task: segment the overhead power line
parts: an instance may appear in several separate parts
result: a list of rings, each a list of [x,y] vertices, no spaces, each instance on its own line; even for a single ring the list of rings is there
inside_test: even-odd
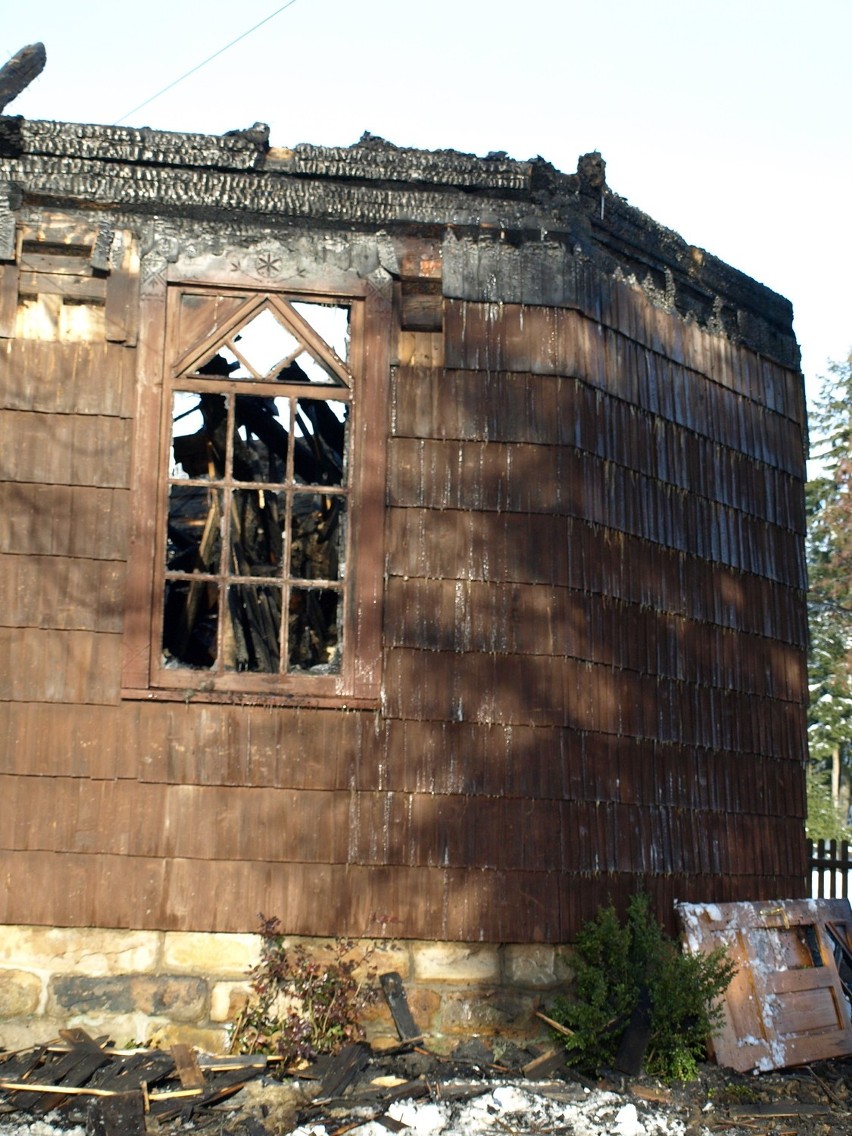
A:
[[[262,20],[241,34],[201,62],[157,92],[118,118],[113,125],[119,125],[129,117],[145,107],[198,71],[285,10],[294,4],[297,0],[290,0]]]

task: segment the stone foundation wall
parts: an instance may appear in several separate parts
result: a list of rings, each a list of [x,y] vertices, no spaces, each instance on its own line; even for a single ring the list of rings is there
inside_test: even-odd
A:
[[[94,1035],[108,1034],[117,1045],[186,1043],[213,1053],[227,1050],[229,1029],[250,994],[247,973],[259,958],[260,938],[256,935],[0,926],[0,1047],[11,1050],[50,1040],[63,1028],[82,1027]],[[460,1038],[474,1035],[524,1037],[542,1034],[535,1012],[572,978],[566,949],[543,945],[505,945],[420,942],[361,941],[354,949],[360,954],[367,947],[374,947],[371,963],[379,973],[396,970],[403,978],[412,1014],[434,1050],[450,1050]],[[368,1039],[376,1044],[396,1042],[396,1034],[388,1008],[381,997],[364,1014]],[[292,939],[320,953],[327,940]]]

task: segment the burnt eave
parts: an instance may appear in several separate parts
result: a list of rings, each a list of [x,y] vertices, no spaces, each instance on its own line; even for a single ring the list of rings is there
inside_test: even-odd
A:
[[[734,338],[798,366],[789,301],[657,223],[606,186],[580,174],[563,174],[542,159],[515,161],[502,154],[482,158],[457,152],[404,149],[368,134],[348,149],[300,144],[291,149],[268,148],[268,129],[261,124],[219,137],[123,127],[35,121],[0,116],[0,175],[8,185],[7,200],[14,210],[16,200],[218,223],[258,223],[286,228],[308,224],[333,230],[403,232],[436,237],[447,231],[519,245],[543,241],[556,242],[591,261],[604,273],[638,280],[660,305],[718,327]]]

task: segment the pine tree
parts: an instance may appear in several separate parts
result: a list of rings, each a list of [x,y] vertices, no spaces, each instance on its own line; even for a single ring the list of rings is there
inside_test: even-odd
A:
[[[849,809],[852,784],[852,353],[845,363],[832,363],[810,417],[813,436],[812,457],[822,472],[807,484],[806,500],[808,520],[807,555],[809,578],[809,744],[813,770],[810,780],[809,835],[814,839],[841,835]],[[824,797],[827,779],[838,825],[837,831],[830,831],[830,818],[818,798]]]

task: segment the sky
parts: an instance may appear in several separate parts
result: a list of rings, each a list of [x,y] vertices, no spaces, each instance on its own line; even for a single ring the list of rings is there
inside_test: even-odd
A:
[[[25,117],[215,134],[268,122],[273,146],[354,144],[366,130],[401,146],[485,154],[499,150],[520,161],[540,155],[565,172],[575,172],[579,155],[598,149],[606,160],[608,187],[667,227],[792,300],[809,396],[814,397],[829,360],[845,359],[852,345],[852,66],[852,0],[508,0],[227,0],[77,0],[33,0],[28,4],[5,4],[0,25],[0,62],[30,42],[43,41],[47,52],[46,71],[5,110]],[[233,45],[151,102],[147,100],[238,38]]]

